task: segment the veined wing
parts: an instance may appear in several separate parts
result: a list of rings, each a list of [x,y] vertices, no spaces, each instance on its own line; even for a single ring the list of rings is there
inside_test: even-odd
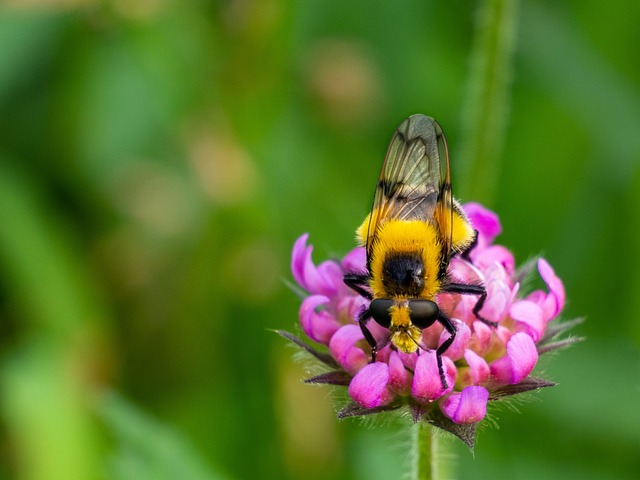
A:
[[[368,256],[378,227],[387,219],[412,220],[422,220],[436,223],[439,227],[445,247],[445,255],[449,254],[451,247],[452,223],[452,200],[447,146],[442,128],[434,119],[417,113],[403,121],[394,134],[391,140],[377,185],[367,232],[366,247]]]

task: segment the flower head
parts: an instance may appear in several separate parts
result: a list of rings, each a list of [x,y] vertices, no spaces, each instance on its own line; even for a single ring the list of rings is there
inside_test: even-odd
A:
[[[347,273],[366,270],[366,255],[363,247],[355,248],[340,261],[329,260],[315,266],[311,258],[312,250],[306,233],[296,241],[293,249],[291,266],[294,279],[306,293],[299,310],[300,325],[307,337],[325,347],[326,352],[319,351],[289,333],[279,332],[304,348],[330,368],[328,372],[306,380],[311,383],[326,383],[347,386],[351,402],[338,415],[342,417],[368,414],[408,407],[415,421],[424,419],[459,436],[469,445],[473,445],[474,425],[484,419],[489,401],[554,384],[531,375],[541,353],[573,343],[575,339],[554,341],[573,321],[548,329],[549,324],[559,317],[565,302],[564,286],[546,260],[539,258],[534,266],[547,288],[522,295],[521,283],[525,272],[516,269],[513,255],[506,247],[493,243],[502,230],[497,215],[478,204],[470,203],[463,206],[473,226],[478,232],[477,245],[466,257],[456,256],[449,263],[449,274],[455,281],[484,284],[487,296],[479,316],[473,313],[477,296],[446,293],[438,294],[437,305],[451,320],[457,331],[455,339],[442,356],[446,389],[441,380],[435,351],[450,335],[437,323],[421,331],[421,342],[426,348],[409,354],[394,350],[389,342],[378,352],[373,363],[371,350],[358,323],[358,316],[370,302],[346,286],[342,277]],[[377,341],[382,341],[390,335],[388,330],[370,320],[366,327]]]

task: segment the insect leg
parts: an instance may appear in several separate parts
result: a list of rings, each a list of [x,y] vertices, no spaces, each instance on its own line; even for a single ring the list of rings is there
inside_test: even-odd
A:
[[[379,344],[376,341],[373,335],[366,325],[372,317],[369,307],[360,313],[358,317],[358,322],[361,330],[367,342],[371,348],[371,362],[375,362],[378,350],[379,350],[388,344],[389,340],[383,341]],[[344,275],[344,280],[345,284],[366,299],[373,300],[373,294],[364,288],[369,285],[370,275],[368,274],[362,274],[352,273]]]
[[[371,293],[363,287],[368,286],[369,278],[370,278],[369,274],[363,274],[351,273],[349,274],[345,274],[343,280],[346,285],[353,290],[363,297],[369,299],[373,298]]]
[[[479,295],[478,300],[472,310],[475,316],[481,321],[489,326],[496,328],[498,326],[498,322],[491,321],[481,316],[480,311],[482,308],[487,297],[486,289],[480,285],[476,285],[456,283],[447,283],[442,289],[443,292],[451,293],[455,293],[467,295]]]
[[[498,322],[488,320],[481,316],[479,312],[482,308],[487,297],[486,290],[482,289],[484,290],[478,299],[472,311],[476,317],[484,323],[490,326],[495,328],[498,326]]]
[[[471,261],[470,256],[471,251],[477,246],[478,242],[478,231],[474,229],[474,238],[473,240],[461,253],[462,258],[470,262]]]
[[[360,313],[358,317],[359,326],[367,342],[371,348],[372,357],[371,362],[375,362],[377,354],[378,348],[377,343],[375,339],[370,331],[366,325],[372,317],[369,309],[367,308]]]
[[[444,373],[442,358],[442,356],[453,342],[456,336],[457,330],[455,326],[448,317],[441,313],[440,313],[437,320],[447,331],[451,335],[436,349],[436,356],[439,373],[443,388],[445,391],[448,387]]]

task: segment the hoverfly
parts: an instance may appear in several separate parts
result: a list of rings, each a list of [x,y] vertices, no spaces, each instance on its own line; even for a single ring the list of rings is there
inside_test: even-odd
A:
[[[480,320],[495,327],[494,322],[483,319],[479,313],[486,298],[485,288],[479,284],[456,283],[448,276],[448,268],[451,257],[457,254],[467,255],[476,243],[477,235],[459,204],[452,195],[448,149],[443,130],[435,120],[417,113],[403,121],[392,136],[375,191],[372,209],[356,232],[358,242],[366,248],[366,272],[347,273],[344,277],[345,284],[361,295],[371,300],[369,307],[359,315],[359,324],[366,340],[371,347],[374,362],[378,350],[390,342],[395,349],[409,354],[424,348],[421,331],[438,321],[450,335],[436,348],[436,358],[443,389],[447,388],[441,357],[455,340],[456,326],[440,309],[436,302],[438,293],[453,293],[479,296],[473,312]],[[366,326],[371,319],[389,330],[389,336],[379,344]]]

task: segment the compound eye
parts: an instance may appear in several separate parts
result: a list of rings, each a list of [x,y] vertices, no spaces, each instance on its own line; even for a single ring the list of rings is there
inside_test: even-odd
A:
[[[391,321],[391,315],[389,309],[395,304],[394,300],[390,299],[379,299],[379,298],[371,301],[369,308],[371,314],[374,320],[380,325],[386,328],[389,328]]]
[[[437,319],[440,313],[438,305],[434,302],[429,300],[420,299],[418,300],[409,300],[409,305],[411,322],[416,326],[422,329],[426,328],[434,323]]]

